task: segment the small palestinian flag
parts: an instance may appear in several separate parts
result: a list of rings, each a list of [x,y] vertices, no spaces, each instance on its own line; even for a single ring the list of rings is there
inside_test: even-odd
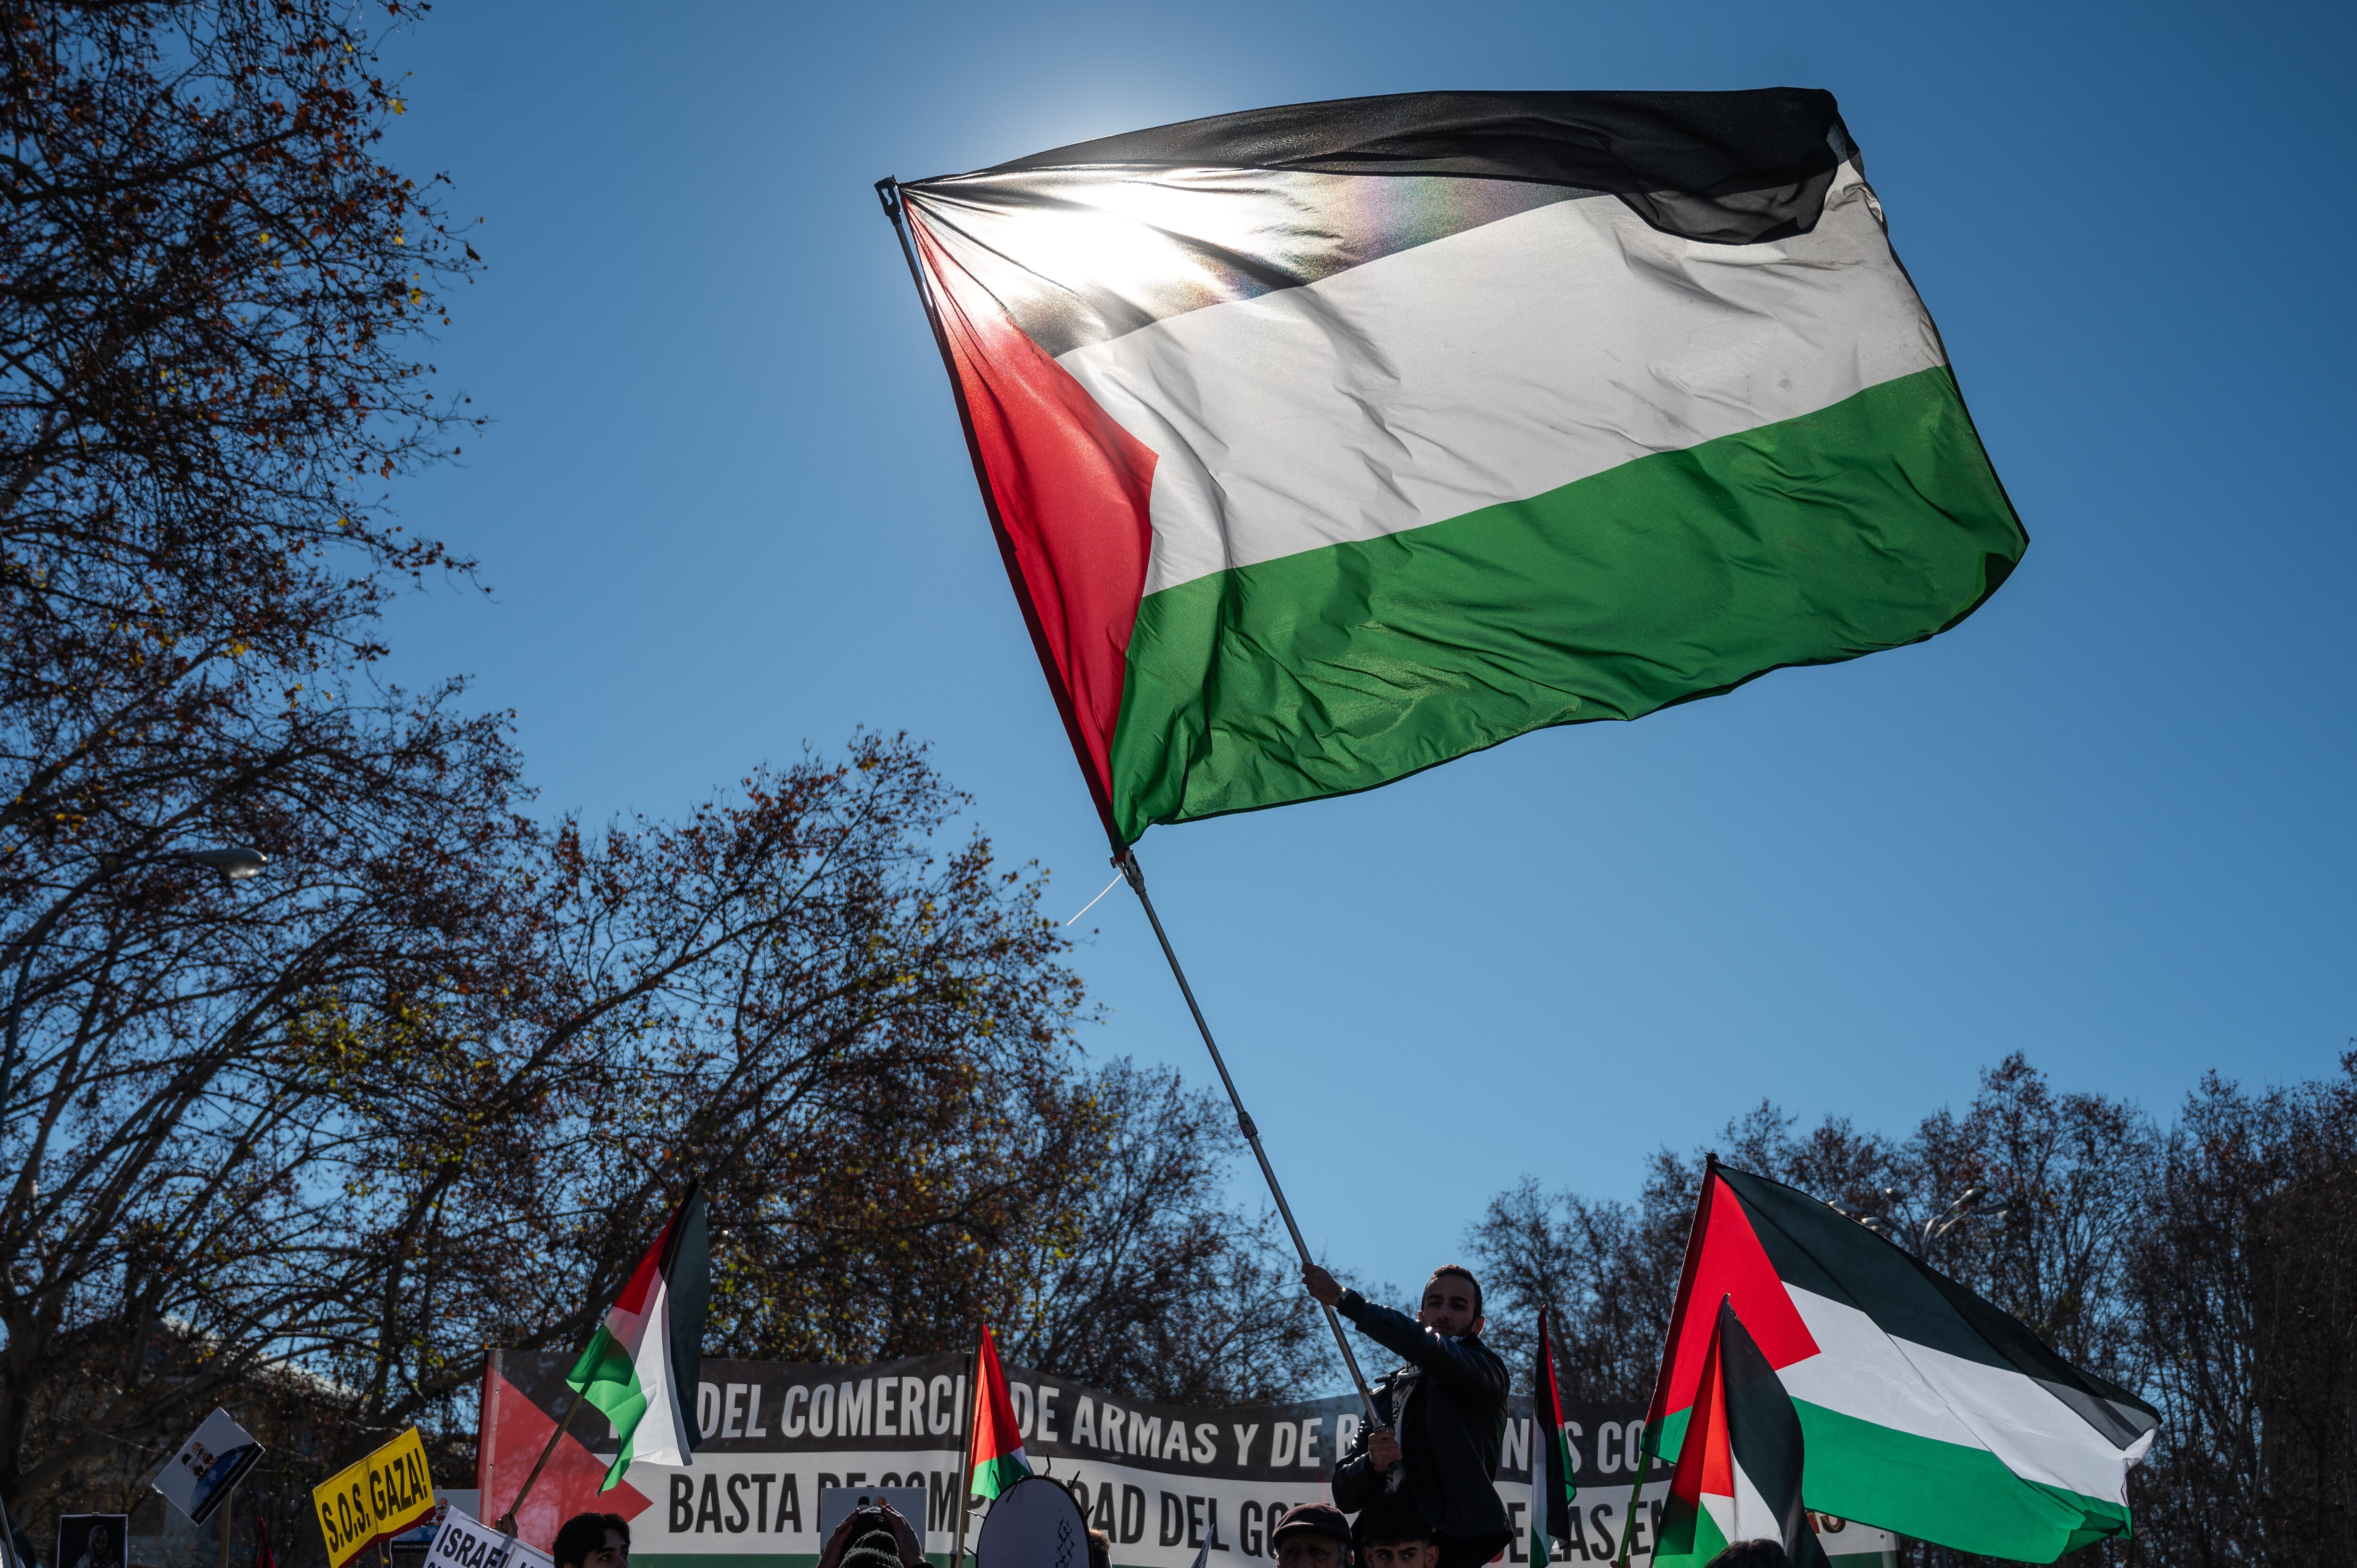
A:
[[[1529,1513],[1531,1524],[1530,1562],[1542,1565],[1550,1560],[1549,1540],[1569,1542],[1571,1533],[1570,1512],[1577,1493],[1576,1466],[1565,1430],[1566,1423],[1556,1380],[1547,1307],[1540,1310],[1536,1362],[1533,1376],[1534,1393]]]
[[[1795,1568],[1827,1568],[1826,1559],[1803,1503],[1803,1438],[1801,1423],[1781,1382],[1728,1303],[1722,1301],[1708,1346],[1652,1563],[1656,1568],[1688,1568],[1707,1563],[1729,1544],[1764,1538],[1780,1541]]]
[[[708,1308],[710,1269],[705,1201],[698,1184],[693,1182],[567,1378],[568,1384],[612,1423],[620,1446],[599,1490],[615,1487],[633,1461],[687,1466],[700,1434],[688,1408],[699,1381],[703,1333]]]
[[[2043,1563],[2098,1540],[2129,1534],[2126,1477],[2154,1440],[2158,1415],[2127,1391],[2067,1363],[2020,1322],[1835,1209],[1786,1186],[1712,1162],[1706,1169],[1651,1410],[1647,1435],[1658,1455],[1677,1457],[1701,1397],[1720,1302],[1727,1300],[1792,1399],[1806,1440],[1804,1491],[1809,1508],[1950,1548],[1994,1557]]]
[[[881,188],[908,240],[1001,553],[1074,750],[1109,834],[1361,790],[1547,725],[1636,718],[1792,665],[1826,663],[1924,639],[1961,621],[2006,579],[2028,544],[1969,419],[1937,331],[1887,239],[1882,209],[1830,93],[1783,88],[1727,92],[1428,92],[1260,109],[1081,143],[971,173]]]
[[[973,1436],[971,1495],[994,1499],[1011,1486],[1031,1474],[1020,1439],[1006,1378],[987,1325],[984,1325],[977,1351],[977,1387],[974,1405],[975,1422]]]

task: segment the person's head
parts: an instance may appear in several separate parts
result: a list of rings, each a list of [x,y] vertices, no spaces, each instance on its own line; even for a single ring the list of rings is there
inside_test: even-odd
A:
[[[1446,1264],[1436,1270],[1425,1288],[1416,1321],[1442,1336],[1454,1337],[1480,1332],[1484,1322],[1480,1288],[1470,1270],[1459,1264]]]
[[[1353,1533],[1361,1568],[1437,1568],[1438,1559],[1430,1527],[1414,1502],[1403,1493],[1380,1493],[1358,1517]]]
[[[1270,1544],[1280,1568],[1347,1568],[1350,1562],[1351,1529],[1343,1515],[1329,1504],[1306,1503],[1288,1509],[1270,1533]]]
[[[899,1544],[889,1521],[878,1511],[874,1521],[859,1530],[847,1543],[838,1562],[840,1568],[900,1568],[901,1559]]]
[[[627,1568],[630,1538],[627,1521],[618,1514],[581,1513],[568,1520],[559,1530],[550,1554],[559,1568]]]
[[[1110,1536],[1105,1530],[1092,1528],[1087,1532],[1090,1568],[1110,1568]]]
[[[1706,1568],[1792,1568],[1790,1559],[1781,1542],[1774,1539],[1761,1538],[1731,1543],[1712,1559]]]

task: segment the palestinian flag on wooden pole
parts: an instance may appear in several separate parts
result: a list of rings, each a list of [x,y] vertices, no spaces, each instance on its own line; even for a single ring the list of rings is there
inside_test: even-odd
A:
[[[599,1490],[612,1489],[635,1460],[686,1466],[700,1435],[691,1410],[699,1379],[703,1333],[708,1310],[710,1267],[705,1202],[699,1183],[693,1183],[630,1278],[566,1380],[582,1400],[602,1412],[613,1426],[620,1446]]]
[[[1550,1561],[1550,1540],[1568,1542],[1571,1535],[1570,1514],[1577,1493],[1576,1466],[1569,1446],[1554,1361],[1548,1308],[1542,1306],[1539,1316],[1537,1353],[1533,1376],[1533,1418],[1529,1514],[1531,1530],[1530,1562],[1541,1565]]]
[[[1743,1326],[1730,1304],[1722,1299],[1708,1346],[1652,1561],[1656,1568],[1699,1568],[1735,1542],[1761,1539],[1778,1540],[1796,1568],[1827,1568],[1826,1558],[1802,1501],[1804,1442],[1801,1423],[1775,1372]]]
[[[1775,88],[1738,92],[1428,92],[1252,111],[1086,142],[966,174],[878,188],[909,247],[1006,567],[1090,791],[1117,850],[1153,825],[1363,790],[1545,725],[1638,717],[1791,665],[1830,662],[1924,639],[1961,621],[2006,579],[2028,543],[1968,418],[1938,333],[1886,237],[1883,212],[1830,93]]]
[[[2040,1563],[2130,1529],[2126,1477],[2154,1440],[2157,1412],[2125,1389],[2067,1363],[2020,1322],[1838,1211],[1789,1187],[1719,1165],[1708,1161],[1648,1420],[1648,1447],[1680,1462],[1707,1379],[1721,1302],[1731,1306],[1792,1401],[1805,1438],[1804,1491],[1808,1508],[1972,1553]]]

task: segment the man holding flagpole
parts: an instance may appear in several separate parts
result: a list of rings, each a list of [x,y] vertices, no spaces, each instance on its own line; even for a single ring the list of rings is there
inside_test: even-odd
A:
[[[1361,1332],[1405,1359],[1405,1364],[1375,1384],[1372,1401],[1378,1424],[1361,1430],[1333,1472],[1332,1490],[1337,1505],[1356,1513],[1395,1485],[1432,1525],[1437,1568],[1468,1568],[1489,1562],[1514,1535],[1493,1483],[1502,1449],[1509,1378],[1502,1361],[1479,1337],[1484,1322],[1479,1283],[1468,1269],[1451,1263],[1433,1272],[1415,1320],[1342,1288],[1325,1269],[1305,1262],[1302,1278],[1311,1295],[1355,1325]],[[1394,1463],[1405,1472],[1397,1484],[1389,1479]]]

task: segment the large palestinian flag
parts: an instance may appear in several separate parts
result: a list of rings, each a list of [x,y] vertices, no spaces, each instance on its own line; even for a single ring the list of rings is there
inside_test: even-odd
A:
[[[1680,1460],[1704,1385],[1721,1302],[1729,1303],[1793,1402],[1805,1440],[1804,1495],[1808,1508],[1976,1554],[2038,1563],[2130,1529],[2125,1482],[2158,1428],[2156,1412],[2124,1389],[2066,1363],[2022,1324],[1883,1238],[1803,1192],[1712,1162],[1706,1172],[1649,1419],[1649,1440],[1660,1455]]]
[[[702,1359],[702,1337],[708,1308],[710,1268],[705,1203],[699,1184],[692,1183],[566,1379],[586,1402],[607,1416],[620,1444],[600,1490],[613,1488],[634,1461],[688,1466],[699,1434],[692,1412]]]
[[[1637,717],[1790,665],[1834,661],[1925,639],[1962,619],[2006,578],[2027,544],[1968,418],[1936,330],[1887,241],[1882,210],[1829,93],[1772,89],[1727,93],[1436,92],[1257,110],[1083,143],[969,174],[882,188],[910,243],[1002,553],[1083,771],[1115,842],[1173,822],[1367,789],[1547,725]]]
[[[1803,1504],[1803,1442],[1801,1424],[1776,1373],[1745,1330],[1731,1304],[1722,1299],[1713,1328],[1652,1562],[1652,1568],[1702,1568],[1730,1544],[1764,1538],[1782,1544],[1795,1568],[1826,1568],[1827,1561]]]

